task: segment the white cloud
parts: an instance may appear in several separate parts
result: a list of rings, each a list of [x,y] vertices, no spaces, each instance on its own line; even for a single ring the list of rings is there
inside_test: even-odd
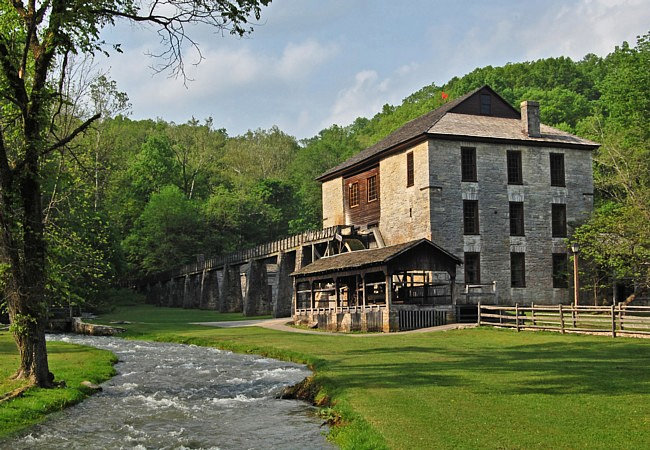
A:
[[[400,101],[400,95],[403,95],[403,79],[409,76],[417,65],[411,64],[398,68],[392,76],[381,79],[377,71],[373,70],[362,70],[355,75],[352,85],[339,91],[336,99],[331,108],[329,116],[322,122],[321,127],[327,127],[333,124],[346,125],[351,124],[357,117],[371,117],[380,110],[385,103],[394,104]],[[406,70],[407,66],[412,69]]]
[[[275,63],[276,68],[275,71],[280,77],[286,80],[302,77],[307,75],[313,70],[333,57],[337,54],[338,50],[336,46],[332,44],[328,45],[323,45],[313,40],[308,40],[300,44],[289,43],[284,50],[281,59]]]
[[[626,40],[633,44],[637,34],[647,31],[650,17],[650,9],[646,9],[646,13],[638,14],[646,3],[642,0],[579,0],[575,4],[563,7],[552,13],[550,12],[542,17],[536,22],[534,27],[524,31],[523,36],[527,49],[526,54],[527,58],[538,58],[550,55],[558,56],[563,55],[579,60],[587,53],[594,53],[604,55],[612,51],[614,46]]]
[[[418,69],[420,65],[416,62],[412,62],[412,63],[400,66],[396,71],[397,75],[401,76],[405,76],[410,74],[414,72]]]
[[[331,109],[331,114],[326,120],[325,126],[334,123],[346,125],[352,122],[356,117],[363,116],[367,116],[377,111],[380,105],[379,96],[377,95],[382,89],[377,81],[379,77],[377,72],[373,70],[363,70],[355,75],[354,81],[353,85],[340,91],[334,104]]]
[[[287,43],[282,52],[274,55],[251,49],[251,46],[233,45],[221,45],[215,48],[202,47],[203,60],[197,65],[191,64],[198,59],[197,54],[190,52],[184,56],[186,63],[185,70],[190,81],[185,85],[182,78],[170,78],[167,73],[153,75],[150,66],[153,60],[145,55],[147,48],[143,45],[120,56],[120,68],[112,72],[119,86],[129,86],[129,96],[138,109],[160,111],[160,116],[169,117],[169,108],[191,110],[193,104],[199,102],[209,102],[211,98],[217,104],[219,96],[253,88],[273,89],[279,85],[290,86],[303,80],[311,73],[335,56],[338,50],[334,44],[322,44],[312,39],[308,39],[301,43]]]

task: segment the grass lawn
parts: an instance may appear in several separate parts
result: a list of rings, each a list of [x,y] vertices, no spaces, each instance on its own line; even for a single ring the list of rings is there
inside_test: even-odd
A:
[[[54,342],[49,342],[48,347],[49,365],[57,380],[65,380],[67,388],[43,389],[31,388],[20,397],[0,403],[0,439],[43,420],[48,413],[60,410],[85,398],[91,392],[79,384],[86,379],[97,384],[108,379],[114,374],[113,364],[117,361],[111,352],[76,345]],[[13,338],[9,332],[0,332],[0,396],[21,386],[25,383],[8,379],[18,368],[19,358]]]
[[[367,337],[315,335],[281,332],[254,327],[221,329],[187,325],[186,321],[224,320],[222,314],[141,306],[121,309],[100,321],[123,320],[143,322],[124,326],[129,329],[126,337],[193,343],[273,356],[311,364],[316,372],[315,381],[335,404],[334,408],[349,425],[333,430],[332,439],[343,448],[483,448],[650,448],[650,340],[502,330],[483,328],[433,333],[394,335],[375,335]]]
[[[156,307],[151,305],[136,304],[134,305],[120,306],[113,312],[104,314],[97,320],[84,320],[90,323],[99,323],[128,329],[127,337],[149,336],[150,339],[152,334],[169,332],[174,333],[197,329],[205,330],[204,326],[191,325],[192,322],[205,322],[230,321],[271,318],[272,316],[245,317],[240,313],[221,313],[214,311],[190,309]],[[116,321],[127,321],[131,324],[110,324]]]

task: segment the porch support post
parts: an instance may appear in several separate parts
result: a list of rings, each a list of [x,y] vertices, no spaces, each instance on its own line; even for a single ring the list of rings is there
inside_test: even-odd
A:
[[[355,308],[359,306],[360,303],[359,292],[360,283],[359,282],[360,278],[359,274],[355,274],[355,285],[354,294]]]
[[[310,280],[310,308],[312,311],[313,312],[315,300],[314,295],[314,281],[312,280]]]
[[[292,303],[292,308],[291,315],[294,316],[296,315],[297,307],[297,295],[298,297],[297,290],[297,285],[298,287],[297,278],[292,276],[293,280],[292,281],[293,289],[291,301]]]
[[[457,302],[456,292],[455,285],[455,276],[451,275],[450,278],[450,293],[451,297],[452,305],[455,306]]]
[[[386,305],[389,310],[392,302],[392,275],[387,269],[386,271],[385,285],[386,293],[385,291],[386,297]]]
[[[362,271],[361,275],[361,286],[362,290],[361,299],[362,304],[361,319],[361,331],[368,332],[368,323],[367,325],[368,317],[368,312],[366,309],[366,292],[365,277],[366,273]]]
[[[385,315],[383,318],[383,332],[398,331],[398,324],[396,311],[392,311],[392,274],[389,268],[387,267],[385,268],[386,280],[385,284],[386,294],[386,304]]]
[[[339,285],[338,277],[334,277],[335,293],[335,307],[338,308],[341,306],[340,300]]]

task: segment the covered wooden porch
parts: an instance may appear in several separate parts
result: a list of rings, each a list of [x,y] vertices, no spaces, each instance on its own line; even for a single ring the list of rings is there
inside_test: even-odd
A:
[[[406,243],[382,248],[356,251],[322,258],[294,272],[293,318],[295,323],[336,331],[394,331],[431,326],[444,323],[447,313],[455,302],[454,287],[457,266],[462,261],[426,238]]]

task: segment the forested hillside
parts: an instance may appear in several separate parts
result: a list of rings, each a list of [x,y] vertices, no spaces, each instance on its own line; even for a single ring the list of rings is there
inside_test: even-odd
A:
[[[64,301],[94,301],[105,296],[106,289],[118,278],[150,273],[194,260],[198,254],[215,255],[320,226],[320,187],[314,177],[380,139],[412,119],[441,105],[443,90],[452,99],[486,83],[515,106],[523,99],[540,101],[542,122],[603,143],[596,156],[595,173],[598,211],[594,219],[577,233],[586,255],[595,265],[589,276],[598,284],[614,272],[648,283],[650,252],[650,35],[646,34],[633,47],[625,43],[603,58],[591,54],[576,62],[563,57],[477,69],[465,76],[453,78],[443,86],[428,85],[408,97],[398,106],[387,105],[371,119],[359,118],[348,127],[333,126],[302,142],[276,128],[251,131],[241,136],[231,136],[209,118],[176,125],[162,120],[129,120],[127,95],[104,76],[88,81],[83,113],[70,114],[66,119],[74,123],[85,115],[102,112],[103,120],[76,141],[70,152],[54,153],[47,159],[44,204],[49,250],[50,297]]]

